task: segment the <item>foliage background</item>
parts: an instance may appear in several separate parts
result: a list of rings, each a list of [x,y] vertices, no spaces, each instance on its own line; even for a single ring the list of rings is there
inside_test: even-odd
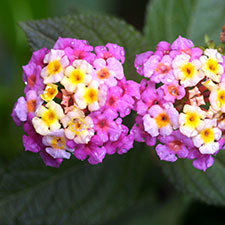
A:
[[[202,224],[224,224],[224,207],[208,205],[176,191],[163,173],[154,153],[150,154],[142,145],[138,145],[141,154],[132,152],[120,157],[113,156],[112,160],[95,168],[89,166],[85,163],[81,165],[75,160],[76,167],[67,161],[62,169],[58,170],[45,168],[37,156],[20,156],[23,150],[21,138],[24,131],[14,125],[10,115],[14,102],[23,92],[22,71],[21,66],[27,63],[31,55],[24,33],[17,25],[18,21],[24,21],[32,19],[38,19],[71,14],[75,15],[81,12],[95,11],[104,14],[109,14],[120,17],[141,31],[144,25],[146,8],[150,1],[140,0],[135,2],[114,0],[41,0],[37,1],[27,0],[2,0],[0,10],[0,126],[0,165],[0,217],[4,222],[0,225],[13,224],[52,224],[56,217],[58,224],[69,224],[61,222],[64,215],[74,218],[75,224],[80,225],[84,223],[78,218],[88,221],[84,225],[93,224],[126,224],[130,225],[167,224],[171,225]],[[154,1],[155,10],[148,9],[149,13],[149,22],[151,29],[145,28],[146,35],[152,39],[148,47],[152,49],[153,44],[161,40],[173,41],[175,35],[180,33],[194,38],[197,42],[203,38],[202,34],[203,30],[199,30],[195,15],[200,13],[196,10],[205,10],[204,1],[190,0],[184,0],[180,1],[170,0],[168,1]],[[206,23],[201,26],[207,28],[221,22],[220,18],[213,20],[211,15],[220,14],[224,7],[220,7],[219,2],[211,13],[202,16]],[[162,15],[166,15],[169,21],[166,27],[160,19]],[[71,188],[76,188],[75,196],[71,189],[67,190],[69,181],[74,182]],[[171,171],[166,163],[164,169],[172,176],[176,174]],[[208,34],[216,38],[219,34],[214,31]],[[42,209],[47,209],[51,212],[46,216]],[[187,28],[187,21],[191,20],[192,26]],[[88,185],[90,190],[82,189],[83,185]],[[183,8],[185,8],[185,15],[178,12]],[[139,172],[134,165],[140,163]],[[70,205],[66,209],[57,205]],[[113,198],[121,198],[123,202],[117,201]],[[174,14],[168,15],[172,12],[171,8],[174,8]],[[222,187],[224,181],[217,185]],[[37,222],[38,217],[43,218]],[[14,157],[18,159],[14,163]],[[106,179],[112,179],[111,183]],[[142,180],[138,184],[137,179]],[[131,188],[129,184],[136,186]],[[174,171],[179,168],[173,167]],[[75,199],[72,203],[70,198]],[[31,203],[32,208],[28,210]],[[218,199],[220,194],[218,190]]]

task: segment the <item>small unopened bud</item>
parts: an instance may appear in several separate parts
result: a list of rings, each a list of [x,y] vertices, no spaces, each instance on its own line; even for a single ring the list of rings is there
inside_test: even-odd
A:
[[[223,43],[225,43],[225,24],[222,28],[222,32],[220,34],[220,41]]]

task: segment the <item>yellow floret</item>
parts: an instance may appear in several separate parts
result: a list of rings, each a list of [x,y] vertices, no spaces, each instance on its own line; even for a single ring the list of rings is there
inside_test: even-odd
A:
[[[195,112],[187,112],[186,115],[186,119],[185,124],[190,127],[195,128],[199,125],[200,121],[200,116]]]
[[[81,69],[76,69],[72,71],[69,77],[70,82],[74,84],[84,83],[82,82],[84,82],[85,74]]]
[[[170,120],[168,115],[166,113],[162,113],[158,115],[155,119],[158,127],[161,128],[169,125],[170,124]]]
[[[98,89],[91,88],[87,88],[84,95],[84,98],[87,104],[91,104],[97,101],[98,101]]]
[[[54,84],[48,84],[45,89],[43,94],[40,95],[43,100],[47,102],[48,102],[54,99],[55,97],[58,93],[58,86]]]
[[[215,74],[218,74],[219,70],[219,65],[216,59],[213,59],[211,58],[207,60],[206,65],[206,69]]]
[[[185,79],[189,79],[193,77],[195,73],[196,69],[191,63],[186,63],[188,64],[183,65],[181,69],[184,74]]]
[[[53,60],[55,61],[51,61],[48,65],[47,68],[48,74],[53,75],[57,74],[62,71],[62,67],[60,61],[58,60]]]
[[[43,114],[42,116],[42,120],[44,121],[47,126],[51,126],[53,124],[58,121],[58,117],[55,112],[51,109],[47,109]]]
[[[200,134],[202,139],[205,144],[207,143],[214,142],[214,138],[215,140],[214,136],[214,132],[212,128],[209,128],[202,130]]]

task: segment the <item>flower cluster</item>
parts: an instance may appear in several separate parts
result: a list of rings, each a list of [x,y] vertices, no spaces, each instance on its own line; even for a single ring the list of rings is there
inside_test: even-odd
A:
[[[92,47],[87,41],[68,38],[59,38],[51,50],[44,48],[33,53],[28,65],[23,67],[23,78],[26,85],[25,90],[25,97],[20,97],[15,104],[12,114],[13,119],[17,125],[24,124],[24,129],[27,134],[23,136],[23,142],[26,151],[39,152],[46,165],[58,167],[64,159],[69,159],[72,153],[77,158],[81,160],[88,158],[89,163],[94,164],[101,163],[106,154],[112,154],[116,153],[121,154],[125,153],[132,148],[134,139],[133,134],[129,133],[129,129],[123,124],[123,118],[129,114],[134,107],[136,100],[140,97],[139,84],[125,79],[123,68],[125,57],[124,49],[116,44],[109,43],[105,46]]]
[[[157,139],[161,143],[156,146],[156,152],[160,159],[173,162],[180,158],[185,158],[193,160],[193,166],[198,169],[204,170],[213,165],[214,160],[213,156],[217,154],[224,144],[223,134],[225,130],[225,57],[220,54],[217,49],[202,49],[194,46],[192,41],[179,36],[172,44],[163,41],[158,44],[155,52],[150,51],[137,55],[135,62],[135,66],[138,73],[146,78],[142,80],[140,90],[140,99],[137,100],[136,109],[138,115],[135,124],[132,129],[136,141],[142,141],[151,146],[155,145]]]

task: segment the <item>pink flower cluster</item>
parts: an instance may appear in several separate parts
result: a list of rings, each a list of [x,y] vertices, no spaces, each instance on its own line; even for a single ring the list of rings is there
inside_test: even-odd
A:
[[[127,81],[124,75],[123,66],[125,59],[125,54],[124,49],[116,44],[109,43],[105,46],[92,47],[87,41],[68,38],[59,38],[51,50],[44,48],[34,52],[28,64],[23,67],[23,79],[26,85],[25,90],[25,96],[18,99],[13,109],[12,116],[15,122],[18,126],[24,124],[24,129],[27,134],[23,136],[23,142],[26,151],[39,152],[46,165],[51,166],[58,167],[64,159],[69,159],[71,154],[82,161],[88,158],[89,163],[94,164],[100,163],[107,154],[123,154],[133,147],[134,136],[123,123],[123,118],[130,114],[135,105],[136,100],[140,97],[140,85],[132,81]]]
[[[137,114],[136,121],[131,132],[134,136],[136,141],[143,142],[150,146],[156,145],[156,138],[160,143],[155,148],[158,156],[162,160],[173,162],[180,158],[185,158],[193,161],[193,167],[204,171],[214,163],[214,157],[224,145],[225,117],[225,56],[222,56],[217,49],[202,49],[195,47],[192,41],[179,36],[172,44],[163,41],[158,44],[155,52],[150,51],[137,55],[135,62],[135,66],[138,73],[146,78],[141,81],[140,94],[140,99],[137,100],[136,107]]]

